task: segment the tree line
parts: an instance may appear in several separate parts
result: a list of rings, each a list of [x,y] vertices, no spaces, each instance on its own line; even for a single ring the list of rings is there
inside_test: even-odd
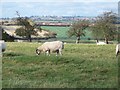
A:
[[[117,14],[112,12],[104,12],[104,13],[96,17],[97,18],[93,21],[92,22],[88,20],[82,20],[74,21],[70,27],[70,28],[67,33],[69,37],[75,36],[76,38],[76,43],[80,43],[81,37],[81,36],[85,36],[85,30],[88,28],[92,33],[92,35],[97,42],[101,39],[101,38],[105,40],[106,44],[110,43],[107,41],[112,40],[116,38],[117,40],[117,37],[119,42],[120,40],[119,41],[120,35],[120,30],[119,32],[120,26],[119,28],[116,24],[117,20]],[[16,20],[18,22],[16,22],[17,24],[23,26],[15,30],[16,35],[23,36],[21,37],[26,37],[30,42],[32,41],[31,37],[32,35],[36,35],[37,37],[37,31],[35,31],[35,27],[36,28],[40,31],[42,30],[40,26],[36,26],[36,25],[33,21],[26,17],[21,17],[19,13],[19,12],[16,11],[16,13],[18,17]]]
[[[120,27],[119,29],[117,25],[116,26],[117,20],[117,14],[112,12],[112,11],[110,12],[105,12],[101,15],[96,17],[96,19],[95,20],[91,22],[87,20],[85,20],[75,21],[71,26],[69,31],[68,32],[69,37],[76,36],[77,40],[76,38],[76,43],[79,43],[80,42],[80,38],[81,36],[85,36],[85,29],[88,28],[92,33],[92,35],[97,42],[99,42],[100,39],[104,39],[106,44],[110,43],[107,41],[111,40],[116,39],[114,38],[118,39],[119,42],[120,35],[119,31]]]

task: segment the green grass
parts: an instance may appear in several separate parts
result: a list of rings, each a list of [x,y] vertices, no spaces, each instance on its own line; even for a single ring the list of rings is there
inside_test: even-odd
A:
[[[52,26],[42,26],[43,29],[45,29],[56,32],[57,34],[57,38],[64,39],[69,38],[67,36],[67,32],[69,29],[69,27],[64,27]]]
[[[67,30],[68,31],[70,27],[66,27],[52,26],[42,26],[42,28],[48,30],[53,31],[57,33],[57,39],[63,40],[67,39],[68,40],[75,40],[76,38],[77,37],[73,37],[69,38],[67,34]],[[88,38],[92,39],[93,38],[91,33],[87,28],[86,30],[85,37],[83,36],[80,38],[83,40],[87,40]]]
[[[13,42],[15,43],[10,42],[12,43],[7,43],[7,49],[3,54],[3,65],[2,70],[3,68],[3,75],[2,73],[3,79],[3,83],[2,81],[3,88],[116,88],[118,85],[118,77],[117,79],[118,73],[118,65],[117,60],[115,54],[115,45],[108,45],[98,46],[94,44],[65,44],[65,48],[63,51],[63,56],[57,56],[56,58],[55,54],[51,54],[51,56],[46,56],[43,54],[39,56],[35,56],[35,49],[41,44],[35,43],[30,43],[26,42],[22,43]]]

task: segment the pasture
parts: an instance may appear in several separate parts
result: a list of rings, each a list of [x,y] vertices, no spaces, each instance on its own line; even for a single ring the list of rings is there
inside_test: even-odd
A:
[[[66,41],[71,40],[76,40],[76,37],[73,37],[69,38],[67,34],[67,30],[68,31],[70,27],[66,27],[52,26],[42,26],[41,28],[52,31],[57,33],[57,39],[62,40],[68,40]],[[93,39],[91,32],[87,29],[86,31],[85,29],[86,34],[85,32],[85,37],[83,36],[80,38],[83,40]]]
[[[63,51],[63,56],[57,56],[56,58],[55,54],[51,54],[51,56],[46,56],[43,54],[39,56],[36,56],[35,51],[35,50],[40,44],[36,43],[22,42],[24,43],[12,42],[8,42],[7,45],[7,50],[3,53],[2,66],[2,76],[3,80],[2,84],[3,88],[117,88],[118,86],[118,63],[117,59],[115,55],[115,46],[114,44],[108,45],[98,46],[95,44],[68,44],[70,43],[65,44],[65,47]]]

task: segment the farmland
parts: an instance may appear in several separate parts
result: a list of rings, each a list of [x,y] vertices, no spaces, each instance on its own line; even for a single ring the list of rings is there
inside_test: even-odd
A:
[[[36,56],[35,51],[35,50],[40,44],[36,43],[22,42],[24,43],[12,42],[8,42],[7,45],[7,49],[3,54],[3,63],[2,67],[3,71],[2,78],[3,76],[3,83],[2,81],[3,88],[116,88],[118,85],[118,64],[117,59],[115,55],[115,45],[113,44],[108,45],[98,46],[94,44],[68,44],[70,43],[65,44],[65,48],[63,51],[63,56],[59,56],[57,57],[53,54],[50,56],[46,56],[43,54],[39,56]]]
[[[75,40],[77,38],[73,37],[69,38],[67,34],[67,30],[68,31],[70,27],[66,27],[52,26],[42,26],[41,28],[48,30],[53,31],[57,33],[57,39],[62,40]],[[88,30],[87,29],[85,34],[87,35],[85,37],[81,37],[82,40],[88,40],[88,38],[92,38],[91,32]]]

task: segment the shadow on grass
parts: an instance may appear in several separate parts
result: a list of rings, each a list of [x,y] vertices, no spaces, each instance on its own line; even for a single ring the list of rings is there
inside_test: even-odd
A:
[[[8,53],[3,53],[3,57],[12,57],[19,56],[23,56],[24,54],[12,52],[6,52]]]

